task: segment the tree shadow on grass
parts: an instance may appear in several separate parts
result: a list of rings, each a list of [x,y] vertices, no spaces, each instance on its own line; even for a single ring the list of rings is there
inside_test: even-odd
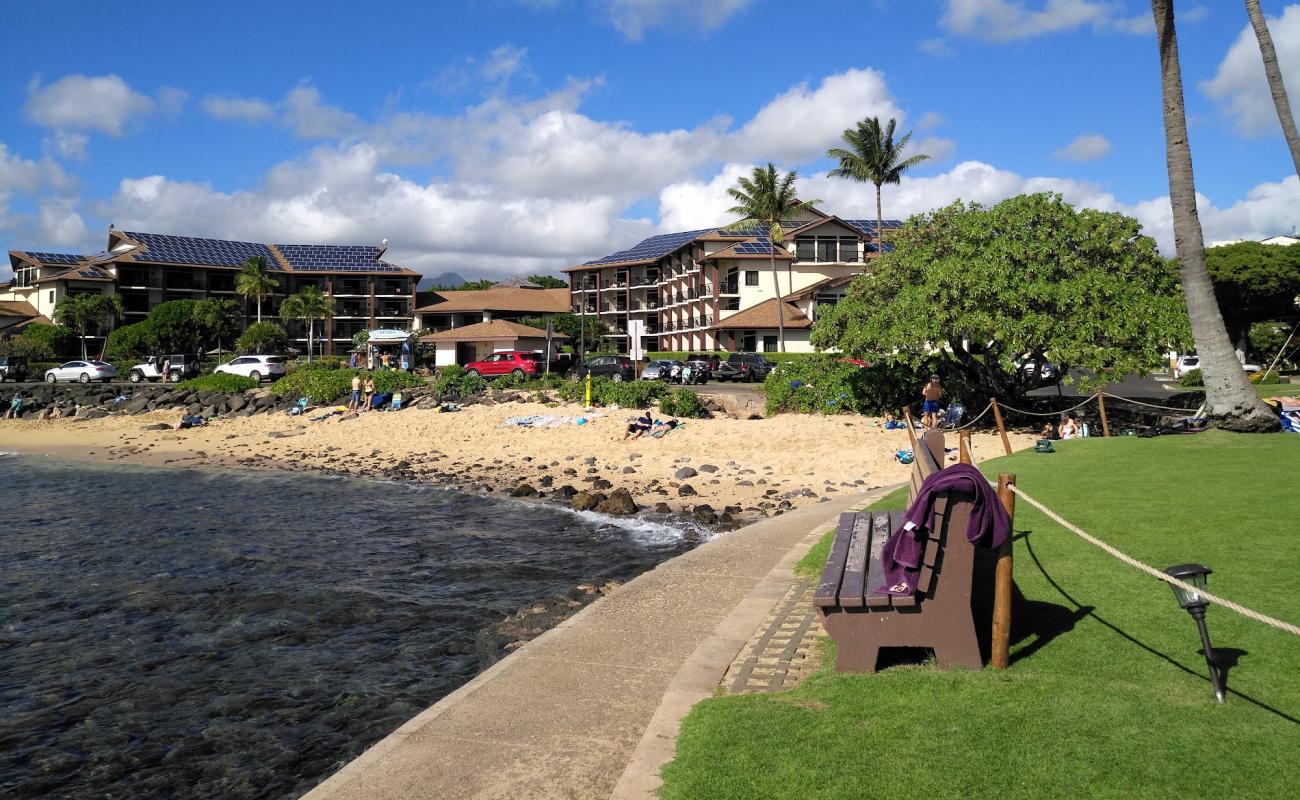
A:
[[[1022,531],[1013,538],[1022,540],[1023,548],[1047,582],[1076,609],[1072,612],[1057,605],[1024,600],[1018,588],[1014,588],[1012,627],[1014,642],[1027,637],[1016,638],[1023,629],[1019,621],[1020,607],[1014,603],[1025,602],[1025,614],[1046,613],[1049,623],[1032,623],[1025,633],[1035,633],[1037,628],[1043,628],[1049,635],[1040,633],[1034,642],[1019,650],[1011,657],[1013,663],[1032,654],[1053,638],[1068,630],[1084,618],[1089,617],[1134,645],[1188,674],[1209,684],[1210,680],[1205,671],[1192,668],[1141,641],[1095,613],[1095,608],[1081,604],[1056,582],[1035,553],[1029,538],[1031,531]],[[1236,648],[1213,648],[1214,661],[1219,667],[1228,693],[1292,723],[1300,724],[1300,720],[1274,707],[1232,689],[1227,684],[1228,672],[1249,652]],[[1068,628],[1058,629],[1066,617],[1073,619]],[[1057,621],[1055,628],[1049,622],[1054,616]],[[1202,655],[1201,647],[1194,649],[1198,656]],[[1045,610],[1039,606],[1046,606],[1057,611]],[[1065,616],[1061,616],[1060,611],[1065,611]]]

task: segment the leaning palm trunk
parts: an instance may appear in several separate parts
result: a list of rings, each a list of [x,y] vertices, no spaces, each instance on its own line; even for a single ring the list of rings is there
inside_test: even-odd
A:
[[[1258,42],[1271,94],[1297,174],[1300,177],[1300,136],[1293,116],[1271,36],[1257,0],[1245,0],[1247,12]]]
[[[785,342],[784,326],[783,301],[779,286],[779,280],[775,257],[775,243],[769,241],[770,247],[770,261],[776,295],[779,351],[783,353],[786,351]]]
[[[1188,139],[1172,0],[1151,0],[1159,48],[1171,207],[1180,274],[1194,340],[1201,362],[1207,402],[1207,413],[1218,427],[1239,431],[1265,431],[1278,429],[1278,420],[1263,404],[1247,378],[1228,337],[1209,277],[1202,232],[1197,210],[1190,147]]]

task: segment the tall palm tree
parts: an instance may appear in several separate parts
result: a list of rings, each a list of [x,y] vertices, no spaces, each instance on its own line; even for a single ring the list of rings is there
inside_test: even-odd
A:
[[[307,323],[308,331],[308,362],[311,362],[314,338],[314,323],[318,320],[324,320],[333,316],[335,300],[332,296],[325,295],[315,286],[305,286],[298,293],[287,298],[281,305],[281,317],[286,323],[295,319],[301,319]]]
[[[67,295],[59,300],[54,311],[56,321],[77,331],[80,339],[82,360],[88,359],[86,340],[88,332],[92,330],[98,333],[99,329],[124,315],[123,308],[119,294],[82,294],[80,295]]]
[[[1277,430],[1278,418],[1264,406],[1238,360],[1227,333],[1211,284],[1197,209],[1190,147],[1187,134],[1182,85],[1172,0],[1151,0],[1159,48],[1168,173],[1173,224],[1181,279],[1195,344],[1200,357],[1206,390],[1207,412],[1220,428],[1241,431]]]
[[[236,292],[248,299],[255,299],[257,306],[257,322],[262,322],[261,306],[262,302],[280,283],[269,273],[265,257],[249,257],[241,266],[236,278]]]
[[[1300,176],[1300,136],[1291,109],[1270,32],[1260,8],[1259,0],[1245,0],[1247,12],[1258,42],[1266,75],[1272,96],[1297,175]]]
[[[898,185],[905,171],[931,157],[927,154],[916,154],[906,158],[901,157],[912,134],[911,130],[898,141],[894,140],[896,121],[893,117],[882,127],[877,116],[860,120],[855,128],[845,129],[841,136],[848,148],[830,148],[826,156],[839,162],[839,166],[830,171],[829,175],[875,185],[877,216],[876,245],[877,253],[883,256],[881,189],[884,184]]]
[[[754,167],[751,177],[740,176],[738,186],[728,189],[728,194],[737,204],[727,211],[741,218],[723,229],[733,231],[751,228],[757,223],[768,230],[771,270],[776,297],[779,350],[785,353],[784,318],[784,306],[775,259],[776,247],[786,240],[781,221],[792,219],[798,212],[815,207],[821,200],[801,201],[797,199],[794,184],[798,174],[793,170],[783,175],[779,174],[773,163],[769,162],[766,167]],[[791,293],[793,289],[792,270],[788,266],[788,278]]]

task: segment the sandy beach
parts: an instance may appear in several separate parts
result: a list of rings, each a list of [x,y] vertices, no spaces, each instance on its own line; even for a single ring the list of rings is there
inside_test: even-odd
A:
[[[415,407],[398,413],[375,412],[316,421],[279,413],[213,420],[207,427],[178,431],[149,429],[162,423],[170,426],[179,415],[171,411],[90,420],[0,421],[0,448],[61,458],[162,465],[307,470],[426,482],[468,490],[510,494],[525,482],[543,498],[560,499],[560,487],[608,492],[625,487],[640,507],[687,514],[703,503],[721,514],[729,506],[737,523],[906,479],[908,468],[894,460],[895,451],[909,446],[905,430],[883,430],[879,420],[864,417],[783,415],[768,419],[742,420],[723,417],[689,421],[663,438],[622,439],[627,423],[638,411],[600,409],[585,415],[577,405],[550,407],[532,402],[469,406],[453,414]],[[535,428],[506,427],[506,419],[532,415],[588,418],[587,423]],[[997,434],[975,432],[971,441],[977,462],[1003,453]],[[1032,435],[1010,434],[1015,450],[1033,445]],[[683,467],[697,471],[688,477],[674,477]]]

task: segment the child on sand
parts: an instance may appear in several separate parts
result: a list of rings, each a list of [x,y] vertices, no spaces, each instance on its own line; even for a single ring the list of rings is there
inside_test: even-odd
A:
[[[940,400],[942,396],[942,389],[940,385],[940,378],[938,374],[932,374],[928,382],[922,390],[923,398],[923,423],[926,427],[935,428],[939,424],[937,419],[940,409]]]

